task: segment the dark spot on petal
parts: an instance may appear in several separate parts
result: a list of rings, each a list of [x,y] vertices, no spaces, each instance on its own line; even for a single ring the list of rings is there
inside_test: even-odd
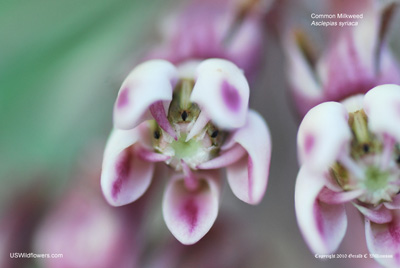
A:
[[[187,121],[186,120],[188,116],[187,112],[185,111],[183,111],[181,115],[181,117],[183,121]]]
[[[229,110],[236,112],[240,109],[240,96],[237,89],[233,86],[234,85],[229,84],[225,79],[222,84],[222,96],[225,103]]]
[[[305,138],[304,145],[304,149],[306,154],[310,154],[314,146],[315,142],[315,137],[311,134],[307,134]]]
[[[362,148],[364,152],[364,153],[368,153],[370,150],[370,148],[368,144],[363,144]]]
[[[184,206],[182,207],[181,214],[184,219],[189,226],[189,232],[194,232],[192,231],[196,228],[198,219],[198,210],[199,210],[198,206],[195,201],[196,200],[190,199],[186,201]]]
[[[157,129],[156,131],[154,131],[153,135],[155,139],[159,139],[160,137],[160,133]]]
[[[112,189],[112,198],[117,199],[119,193],[120,193],[123,183],[126,179],[130,173],[132,164],[133,157],[132,153],[130,149],[127,149],[122,153],[120,158],[118,160],[115,167],[116,179],[113,184]]]
[[[215,130],[211,135],[212,138],[216,138],[219,132],[218,130]]]
[[[396,159],[396,161],[399,165],[400,163],[400,155],[398,155]]]
[[[118,108],[122,108],[129,104],[129,90],[128,88],[124,88],[120,93],[118,97],[117,104],[117,106]]]

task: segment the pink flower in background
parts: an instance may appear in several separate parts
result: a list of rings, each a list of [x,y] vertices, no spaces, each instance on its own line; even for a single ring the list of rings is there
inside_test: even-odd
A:
[[[217,59],[210,59],[200,62],[190,62],[176,66],[164,60],[152,60],[141,64],[132,71],[123,83],[114,107],[114,128],[107,143],[104,155],[101,182],[103,193],[108,202],[114,206],[121,206],[137,200],[148,188],[153,177],[156,162],[163,162],[170,167],[173,172],[164,194],[163,205],[164,218],[169,229],[178,240],[185,244],[192,244],[196,242],[208,232],[216,218],[218,211],[221,188],[219,169],[226,167],[229,185],[238,198],[250,204],[256,204],[260,202],[266,190],[271,150],[270,134],[266,124],[260,115],[248,109],[249,87],[242,71],[235,65],[227,60]]]
[[[62,254],[62,257],[37,259],[41,267],[52,268],[84,268],[91,267],[102,268],[117,267],[126,268],[137,267],[141,252],[141,244],[143,240],[140,230],[142,226],[144,213],[148,202],[148,197],[146,196],[138,202],[121,208],[113,208],[109,206],[102,196],[100,188],[94,184],[97,177],[88,177],[82,174],[74,182],[71,188],[56,202],[54,207],[47,211],[36,231],[33,241],[33,253]]]
[[[12,192],[11,198],[6,209],[1,211],[0,224],[0,267],[10,268],[31,267],[33,259],[23,258],[18,258],[19,254],[32,252],[31,241],[34,231],[37,226],[44,211],[49,197],[43,187],[35,187],[38,185],[42,185],[45,180],[39,177],[45,177],[41,174],[38,174],[33,183],[28,183],[21,189],[17,192]],[[13,186],[8,185],[9,189],[13,189]]]
[[[298,113],[303,117],[313,106],[326,101],[339,101],[356,94],[363,94],[373,87],[382,84],[391,83],[400,84],[400,70],[398,62],[392,54],[385,39],[389,30],[389,23],[396,4],[388,5],[384,7],[377,1],[332,1],[332,6],[339,2],[345,4],[335,9],[336,12],[326,12],[334,14],[345,12],[346,8],[351,10],[349,14],[363,14],[363,19],[356,20],[359,26],[347,27],[332,27],[329,44],[322,51],[319,57],[315,54],[316,50],[303,32],[298,29],[290,31],[285,38],[284,43],[287,65],[287,74],[289,86],[294,99],[294,104]],[[358,12],[354,10],[354,2],[358,2]]]
[[[259,67],[261,62],[263,50],[263,34],[262,19],[264,14],[268,9],[272,1],[262,1],[246,0],[242,1],[222,0],[194,0],[181,10],[166,20],[162,25],[161,31],[163,43],[155,48],[148,54],[147,59],[151,59],[158,58],[167,60],[174,64],[178,64],[188,60],[198,60],[210,58],[223,58],[231,61],[243,69],[246,77],[253,79],[255,73]]]
[[[393,255],[393,258],[378,258],[377,261],[388,267],[398,267],[400,263],[400,198],[398,194],[400,190],[400,119],[399,115],[400,101],[400,86],[387,84],[372,88],[366,95],[358,95],[347,99],[341,103],[333,102],[327,102],[316,106],[307,113],[300,126],[297,139],[299,157],[301,168],[297,178],[295,193],[295,204],[298,223],[304,237],[312,251],[324,254],[331,253],[337,249],[345,234],[347,226],[347,220],[344,204],[350,202],[364,215],[367,245],[370,253],[385,255]]]

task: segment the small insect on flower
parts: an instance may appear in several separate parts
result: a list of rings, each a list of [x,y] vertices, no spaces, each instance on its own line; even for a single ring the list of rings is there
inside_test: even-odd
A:
[[[328,254],[336,250],[345,234],[347,226],[347,219],[344,204],[350,202],[365,216],[366,237],[369,250],[375,254],[392,254],[395,258],[377,259],[381,263],[390,267],[398,267],[400,263],[400,242],[399,238],[400,228],[400,169],[399,161],[400,153],[400,86],[391,84],[376,86],[365,95],[357,95],[349,98],[341,103],[333,102],[327,102],[316,106],[307,113],[300,126],[297,139],[299,156],[301,167],[297,179],[295,194],[295,200],[296,212],[299,226],[310,248],[317,253]]]
[[[176,238],[184,244],[193,244],[206,234],[213,224],[218,212],[221,183],[219,169],[226,167],[229,184],[236,196],[247,203],[254,204],[260,202],[266,190],[271,152],[271,143],[268,127],[260,115],[248,109],[249,87],[243,72],[234,64],[224,59],[209,59],[201,62],[187,62],[176,67],[166,60],[153,60],[142,63],[131,72],[122,85],[114,107],[114,128],[107,143],[104,155],[101,183],[104,195],[111,205],[119,206],[135,201],[147,190],[154,174],[155,162],[164,162],[173,172],[169,179],[164,196],[163,205],[164,218],[168,227]]]

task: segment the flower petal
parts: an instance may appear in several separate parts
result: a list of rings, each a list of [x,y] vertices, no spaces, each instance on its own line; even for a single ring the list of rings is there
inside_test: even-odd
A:
[[[368,121],[369,127],[372,132],[378,133],[382,135],[387,134],[394,138],[398,141],[400,141],[400,86],[392,84],[387,84],[378,86],[372,89],[365,95],[364,102],[364,110],[368,117]]]
[[[377,208],[373,209],[374,208],[368,208],[364,206],[353,203],[353,204],[366,218],[375,223],[381,224],[390,222],[392,219],[392,215],[389,209],[382,205]]]
[[[311,109],[304,118],[299,128],[297,138],[297,142],[299,158],[300,163],[305,165],[314,170],[320,172],[326,171],[329,166],[335,162],[339,155],[339,153],[345,149],[345,144],[350,141],[352,134],[347,122],[348,114],[344,106],[339,103],[333,102],[325,102]]]
[[[392,198],[392,202],[384,202],[383,205],[389,209],[400,209],[400,195],[397,195]]]
[[[392,258],[389,257],[385,258],[375,258],[379,263],[386,267],[400,267],[400,215],[399,211],[395,211],[393,216],[393,220],[389,223],[383,224],[378,224],[368,220],[365,221],[365,229],[367,245],[369,250],[371,254],[388,255],[392,255]]]
[[[130,129],[135,127],[145,120],[151,118],[149,107],[153,104],[160,101],[168,103],[172,100],[172,93],[178,78],[177,69],[170,63],[163,60],[150,60],[139,65],[130,73],[121,86],[114,108],[114,127],[122,129]]]
[[[147,124],[143,123],[138,127],[131,130],[122,130],[114,129],[111,134],[107,143],[104,155],[101,176],[101,185],[104,196],[109,203],[114,206],[121,206],[132,202],[139,198],[146,191],[150,184],[153,175],[154,165],[152,162],[148,162],[139,157],[144,149],[138,146],[137,142],[140,140],[141,132],[147,130]]]
[[[248,109],[249,95],[249,85],[242,71],[234,64],[226,60],[220,59],[208,59],[199,64],[197,71],[197,79],[190,98],[192,102],[197,103],[203,111],[203,109],[215,125],[223,129],[232,129],[242,127],[245,123]]]
[[[188,245],[193,244],[200,240],[210,229],[214,223],[218,213],[220,193],[221,193],[221,187],[219,179],[219,173],[215,171],[210,172],[199,172],[195,174],[199,180],[199,187],[195,190],[190,190],[186,188],[183,175],[178,174],[168,183],[163,200],[163,215],[167,226],[173,235],[183,244]]]
[[[311,58],[307,54],[304,48],[308,46],[309,42],[305,33],[298,31],[292,31],[287,34],[283,43],[287,68],[287,75],[289,86],[292,92],[295,106],[302,117],[314,106],[323,101],[323,92],[320,84],[318,83],[314,68],[311,66],[312,62],[307,58]]]
[[[295,208],[298,224],[304,238],[311,250],[316,253],[325,254],[329,254],[337,249],[345,234],[347,226],[347,217],[345,211],[344,205],[330,205],[318,200],[318,195],[324,187],[326,183],[326,179],[322,175],[314,173],[305,166],[302,166],[297,177],[295,192]]]
[[[250,204],[258,204],[262,199],[266,190],[268,179],[272,145],[268,127],[264,120],[259,114],[250,109],[245,126],[235,131],[230,138],[230,142],[233,146],[232,149],[235,150],[238,155],[243,155],[243,151],[235,149],[239,144],[247,152],[240,160],[230,164],[231,156],[224,159],[229,166],[227,166],[227,176],[229,184],[234,194],[241,200]],[[221,158],[224,154],[223,152]]]
[[[363,189],[361,189],[350,191],[341,191],[339,192],[333,191],[326,187],[324,187],[321,191],[319,195],[319,200],[320,200],[325,203],[330,204],[340,204],[349,202],[358,197],[365,192]]]

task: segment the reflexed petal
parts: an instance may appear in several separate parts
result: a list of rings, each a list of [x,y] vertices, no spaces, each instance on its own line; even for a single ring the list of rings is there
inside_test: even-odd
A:
[[[308,110],[323,101],[323,92],[321,86],[317,81],[315,71],[307,59],[307,56],[304,52],[303,46],[309,43],[304,33],[299,31],[293,31],[287,35],[284,43],[288,70],[287,70],[289,85],[292,91],[295,105],[300,114],[304,116]]]
[[[347,226],[347,220],[344,205],[330,205],[322,202],[317,199],[327,180],[322,175],[318,175],[308,170],[306,166],[302,166],[299,172],[297,179],[295,191],[295,208],[298,224],[305,240],[312,251],[316,253],[325,254],[329,254],[337,249],[345,234]]]
[[[341,191],[339,192],[333,191],[326,187],[324,187],[320,193],[319,196],[319,200],[320,200],[325,203],[330,204],[340,204],[349,202],[358,197],[365,192],[363,189],[361,189],[350,191]]]
[[[149,187],[153,174],[154,168],[154,164],[143,160],[139,155],[143,152],[139,152],[145,148],[134,148],[136,147],[141,135],[140,131],[147,129],[145,122],[136,128],[131,130],[122,130],[114,129],[107,143],[104,155],[101,176],[101,185],[104,196],[111,205],[116,206],[124,205],[132,202],[139,198]]]
[[[368,117],[368,123],[371,130],[373,132],[381,134],[387,134],[393,137],[398,141],[400,141],[400,86],[392,84],[378,86],[372,89],[365,95],[364,102],[364,110]]]
[[[221,152],[219,156],[197,166],[198,169],[217,169],[226,167],[233,164],[238,161],[243,157],[247,156],[247,152],[241,145],[237,144],[236,143],[233,147],[228,149],[228,150]]]
[[[397,195],[392,198],[392,202],[384,202],[383,205],[389,209],[400,209],[400,195]]]
[[[245,124],[248,109],[249,93],[249,86],[243,72],[235,65],[227,60],[219,59],[209,59],[202,62],[197,69],[197,79],[190,98],[192,102],[197,103],[200,107],[210,118],[212,122],[222,129],[228,129],[239,128]]]
[[[393,220],[389,223],[383,224],[376,224],[369,220],[366,220],[365,225],[365,229],[367,245],[369,250],[371,254],[387,255],[391,255],[394,257],[382,258],[375,258],[379,263],[386,267],[400,267],[400,218],[399,211],[395,211],[393,216]]]
[[[235,162],[227,167],[227,175],[229,184],[234,194],[243,201],[252,204],[257,204],[262,200],[267,186],[271,154],[271,140],[269,130],[264,120],[259,114],[250,109],[245,126],[235,131],[230,140],[239,145],[247,152],[239,161]],[[238,150],[237,154],[242,154],[242,152]],[[226,159],[227,165],[230,159]],[[236,145],[231,148],[235,149]]]
[[[185,186],[184,178],[177,174],[169,183],[164,194],[163,203],[163,215],[167,226],[173,235],[182,243],[186,245],[194,244],[202,238],[210,229],[214,223],[218,213],[221,188],[219,180],[219,173],[215,171],[211,172],[195,173],[199,181],[199,187],[195,190],[188,190]]]
[[[178,77],[176,68],[169,62],[162,60],[151,60],[138,65],[128,76],[123,83],[120,89],[114,108],[114,127],[122,129],[130,129],[135,127],[145,120],[151,118],[149,110],[149,106],[159,101],[162,101],[168,103],[172,100],[172,93]]]
[[[329,166],[334,163],[338,157],[340,152],[346,149],[346,144],[351,140],[351,131],[347,122],[348,114],[344,106],[339,103],[333,102],[325,102],[311,109],[304,118],[299,128],[297,139],[297,143],[300,163],[307,166],[313,170],[321,172],[326,171]]]
[[[364,206],[360,205],[354,203],[354,205],[366,218],[375,223],[381,224],[390,222],[392,220],[392,216],[391,211],[384,206],[382,204],[379,208],[371,209],[373,208],[368,208]]]

